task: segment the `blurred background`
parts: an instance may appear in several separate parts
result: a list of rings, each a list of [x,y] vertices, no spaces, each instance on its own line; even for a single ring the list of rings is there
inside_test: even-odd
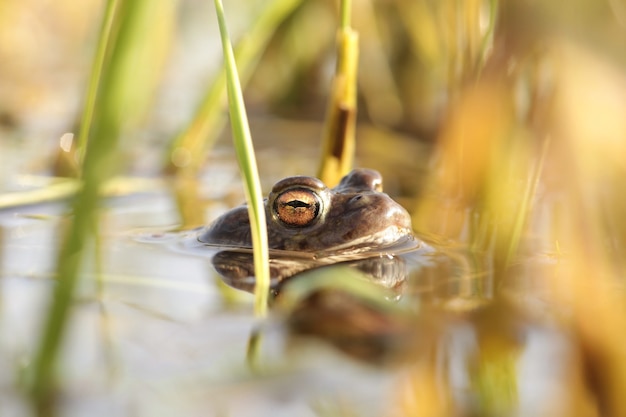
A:
[[[351,25],[359,34],[357,164],[381,170],[387,191],[410,211],[415,231],[455,261],[454,267],[432,271],[433,288],[447,288],[433,297],[432,321],[409,324],[418,333],[426,328],[433,343],[420,352],[434,352],[443,340],[462,338],[468,328],[475,333],[473,354],[455,356],[469,376],[460,383],[470,399],[450,393],[457,377],[442,381],[434,356],[415,357],[405,373],[385,379],[394,395],[385,415],[560,415],[567,416],[626,415],[622,391],[626,381],[626,314],[624,301],[626,176],[626,4],[623,0],[534,1],[530,0],[353,0]],[[0,3],[0,189],[4,194],[46,187],[53,178],[72,175],[71,141],[77,137],[105,7],[105,1],[24,0]],[[240,67],[264,187],[287,175],[314,174],[335,61],[338,1],[306,1],[232,0],[224,4],[233,43],[264,38]],[[223,61],[213,2],[194,0],[137,1],[120,62],[120,87],[115,109],[120,116],[119,149],[114,166],[116,174],[160,180],[191,164],[189,155],[178,151],[177,139],[191,132]],[[108,239],[128,228],[202,224],[242,200],[226,123],[226,101],[220,99],[217,113],[223,120],[201,130],[200,165],[192,174],[200,183],[201,196],[188,203],[179,196],[164,203],[129,198],[121,212],[106,212]],[[59,225],[39,240],[23,224],[27,216],[63,216],[64,208],[20,208],[19,204],[3,199],[4,277],[49,276]],[[241,347],[252,318],[221,307],[189,313],[184,299],[168,301],[168,314],[192,320],[209,317],[211,326],[199,330],[205,337],[239,330],[229,341]],[[122,282],[133,302],[163,309],[164,294],[141,301],[141,285],[123,275],[153,261],[151,251],[131,261],[115,258],[109,283]],[[222,384],[231,369],[213,377],[210,393],[258,396],[254,388]],[[285,13],[258,32],[253,31],[261,12],[282,3]],[[160,269],[152,265],[142,274],[165,279],[178,271],[174,259]],[[25,344],[4,343],[6,363],[33,349]],[[329,407],[318,401],[315,415],[350,415],[338,402]],[[16,291],[30,303],[31,289],[6,287],[0,293],[6,301]],[[187,288],[204,306],[203,277]],[[544,397],[528,388],[540,379],[552,381]],[[202,356],[193,336],[184,343],[194,360]],[[118,411],[134,405],[146,415],[149,401],[128,404],[120,399]],[[466,309],[469,300],[494,302],[485,310]],[[341,385],[361,379],[361,369],[333,382]],[[155,365],[133,353],[129,357],[149,370]],[[190,399],[179,391],[170,411]],[[559,365],[544,374],[537,371],[557,358]],[[205,400],[185,404],[196,413]],[[32,252],[42,259],[33,273]],[[312,382],[298,373],[304,391]],[[208,348],[213,353],[230,349],[221,345]],[[159,206],[166,215],[145,214]],[[198,320],[192,327],[172,333],[198,331]],[[233,415],[251,415],[240,406]],[[78,372],[67,374],[76,386]],[[188,278],[205,268],[198,264]],[[129,188],[144,192],[143,183]],[[8,340],[9,325],[0,332]]]
[[[606,77],[620,78],[624,63],[624,4],[617,0],[595,2],[580,0],[567,4],[513,1],[502,4],[497,1],[367,1],[353,3],[352,25],[360,34],[359,119],[362,123],[403,133],[419,141],[433,142],[442,137],[442,129],[454,105],[459,103],[469,89],[506,88],[515,123],[526,127],[539,138],[556,123],[559,115],[582,124],[576,110],[586,114],[585,103],[607,117],[612,116],[592,105],[594,100],[619,106],[619,88]],[[43,154],[53,155],[62,133],[76,132],[105,3],[91,0],[76,8],[71,2],[30,0],[2,6],[0,42],[3,137],[24,146],[32,145]],[[192,0],[168,0],[144,9],[138,19],[132,70],[141,98],[127,115],[132,133],[124,146],[128,152],[142,154],[133,148],[160,146],[164,148],[188,123],[221,64],[221,53],[212,3]],[[322,121],[333,71],[338,3],[334,1],[293,2],[292,12],[270,30],[271,38],[255,66],[245,92],[250,114],[255,116]],[[226,5],[231,34],[234,43],[246,36],[256,17],[270,1],[231,1]],[[551,100],[558,91],[563,103]],[[614,123],[595,123],[605,127]]]

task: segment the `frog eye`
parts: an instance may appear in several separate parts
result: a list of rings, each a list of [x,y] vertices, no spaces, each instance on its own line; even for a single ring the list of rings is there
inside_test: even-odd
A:
[[[277,196],[274,201],[273,208],[276,215],[281,222],[288,226],[295,227],[304,227],[310,225],[317,219],[320,214],[320,209],[322,204],[320,196],[312,190],[304,188],[294,188],[286,190]]]

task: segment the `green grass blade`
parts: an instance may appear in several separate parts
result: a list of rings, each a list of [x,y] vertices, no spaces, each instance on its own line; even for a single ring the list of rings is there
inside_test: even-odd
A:
[[[145,47],[141,41],[141,35],[149,37],[144,26],[137,24],[146,21],[147,13],[155,10],[151,0],[126,0],[118,2],[119,9],[114,15],[111,25],[115,30],[103,69],[100,84],[94,106],[93,120],[85,150],[85,156],[82,162],[82,182],[78,187],[78,192],[72,203],[73,219],[62,241],[56,268],[56,281],[45,317],[40,342],[26,381],[29,386],[36,412],[53,416],[55,396],[55,371],[58,355],[71,315],[72,302],[83,262],[83,256],[96,236],[99,208],[104,184],[112,177],[118,167],[117,147],[120,135],[131,118],[136,115],[130,109],[141,109],[137,103],[143,102],[150,89],[150,84],[145,84],[146,74],[137,70],[137,51]]]
[[[222,3],[220,0],[215,0],[215,4],[224,54],[232,132],[237,158],[243,178],[252,234],[254,261],[254,267],[256,280],[255,291],[255,314],[260,317],[266,315],[270,280],[269,273],[269,255],[264,204],[253,147],[241,87],[238,78],[236,64],[226,25]]]
[[[351,4],[351,0],[342,0],[340,6],[340,26],[342,30],[345,30],[350,28],[350,22]]]
[[[87,140],[92,124],[98,89],[100,84],[106,55],[111,38],[113,23],[116,11],[118,8],[119,0],[108,0],[106,6],[105,13],[98,39],[96,54],[93,62],[87,89],[80,125],[80,131],[77,139],[76,150],[78,159],[81,163],[84,159]]]

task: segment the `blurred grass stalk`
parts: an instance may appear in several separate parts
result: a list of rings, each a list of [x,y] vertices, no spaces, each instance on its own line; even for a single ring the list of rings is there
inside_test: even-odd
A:
[[[350,26],[351,0],[342,0],[340,10],[340,26],[337,36],[337,59],[335,75],[332,84],[323,133],[321,161],[317,176],[330,187],[337,185],[339,181],[353,166],[355,149],[355,132],[357,109],[356,97],[357,93],[358,49],[358,34]]]
[[[195,174],[201,166],[205,158],[205,153],[221,132],[226,121],[223,107],[226,96],[226,69],[222,68],[206,92],[201,102],[192,121],[174,140],[167,155],[166,171],[180,173]],[[283,20],[287,17],[301,4],[303,0],[274,0],[265,5],[256,17],[252,26],[247,34],[240,39],[235,48],[234,56],[238,66],[240,83],[246,85],[261,55],[275,31]]]
[[[215,4],[223,50],[231,125],[236,154],[243,180],[250,221],[253,248],[255,279],[255,314],[259,317],[265,316],[267,312],[270,283],[268,242],[264,202],[246,112],[241,87],[238,76],[234,53],[231,45],[225,20],[223,6],[221,0],[215,0]]]
[[[626,222],[623,215],[626,205],[623,189],[626,124],[623,117],[626,100],[626,79],[621,68],[599,54],[562,37],[540,38],[541,54],[537,54],[537,43],[519,44],[516,50],[499,51],[491,59],[477,81],[463,88],[451,103],[438,137],[436,167],[429,177],[430,189],[420,201],[413,217],[415,229],[444,236],[473,248],[485,262],[461,279],[472,280],[471,272],[492,274],[494,292],[486,295],[496,299],[510,291],[523,303],[520,293],[546,299],[571,338],[577,356],[562,359],[572,376],[563,393],[564,412],[554,415],[626,415],[623,388],[626,384],[626,297],[623,290],[626,253]],[[520,64],[513,72],[504,64],[513,56]],[[529,99],[520,101],[521,93]],[[489,356],[497,359],[498,351]]]
[[[84,156],[82,163],[82,183],[72,205],[73,219],[63,239],[57,261],[56,282],[45,318],[40,342],[27,381],[31,392],[34,406],[38,414],[53,415],[56,387],[55,374],[59,351],[69,322],[71,307],[86,249],[96,236],[103,183],[111,178],[119,167],[118,144],[120,136],[139,119],[150,100],[155,87],[157,63],[163,56],[165,42],[155,42],[155,35],[160,41],[172,31],[163,30],[163,24],[172,28],[174,0],[154,3],[150,0],[109,0],[99,35],[111,40],[100,40],[100,47],[108,50],[98,50],[92,70],[91,81],[98,84],[96,97],[86,106],[82,121],[87,138],[83,138]],[[95,87],[90,85],[90,95]]]
[[[105,13],[97,44],[96,54],[92,66],[85,96],[85,101],[80,125],[80,129],[75,149],[78,162],[84,161],[89,133],[91,129],[98,92],[104,67],[107,50],[112,36],[113,24],[119,1],[120,0],[111,0],[106,3]]]

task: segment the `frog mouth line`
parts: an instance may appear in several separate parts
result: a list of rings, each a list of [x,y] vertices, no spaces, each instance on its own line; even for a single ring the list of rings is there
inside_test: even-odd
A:
[[[310,261],[318,261],[325,260],[335,262],[340,262],[377,256],[393,256],[430,248],[426,244],[397,226],[391,226],[381,231],[342,245],[335,246],[321,251],[300,251],[276,249],[269,249],[270,259],[276,258],[281,259],[291,258],[295,260]],[[206,243],[198,240],[198,245],[219,251],[226,250],[230,252],[253,254],[252,248],[233,245],[216,244]],[[388,239],[389,234],[401,237],[393,240]]]
[[[346,244],[319,251],[301,251],[269,249],[271,284],[272,288],[278,288],[282,281],[305,271],[337,264],[349,264],[372,276],[374,281],[385,287],[397,288],[407,274],[404,267],[403,255],[430,253],[436,251],[403,228],[392,226],[379,232]],[[198,237],[202,229],[189,232],[179,243],[181,252],[210,256],[213,266],[222,277],[225,283],[233,287],[250,292],[254,289],[253,254],[252,248],[248,247],[210,244],[200,241]],[[389,236],[399,236],[390,240]]]

